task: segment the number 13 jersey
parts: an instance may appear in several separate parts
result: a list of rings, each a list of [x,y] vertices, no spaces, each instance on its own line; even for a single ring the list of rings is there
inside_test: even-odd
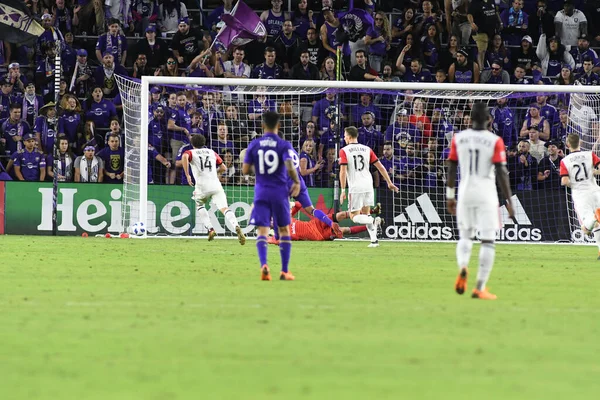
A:
[[[571,153],[561,160],[560,167],[560,175],[569,177],[572,190],[572,195],[576,197],[585,192],[588,192],[600,189],[597,184],[593,172],[595,168],[600,162],[600,158],[590,151],[577,151]]]
[[[217,172],[218,168],[223,162],[220,156],[211,149],[207,148],[194,148],[183,153],[188,155],[194,179],[196,183],[196,187],[200,193],[211,193],[222,189]]]
[[[357,143],[351,143],[344,147],[340,151],[340,165],[347,165],[347,183],[349,188],[348,193],[364,193],[373,191],[373,181],[370,169],[370,165],[378,161],[377,157],[370,147]]]
[[[458,194],[458,201],[474,204],[491,203],[498,204],[498,198],[495,180],[495,170],[494,165],[498,163],[506,163],[505,146],[502,138],[491,132],[468,129],[457,133],[452,139],[450,152],[448,160],[458,162],[460,170],[460,180]]]

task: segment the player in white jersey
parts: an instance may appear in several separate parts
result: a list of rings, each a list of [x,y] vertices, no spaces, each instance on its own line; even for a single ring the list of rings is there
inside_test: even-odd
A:
[[[487,291],[486,286],[495,258],[495,242],[497,231],[500,227],[499,202],[496,187],[496,178],[504,196],[507,200],[506,208],[510,216],[514,217],[510,199],[511,193],[506,164],[505,146],[502,138],[487,130],[491,120],[487,104],[480,102],[474,104],[471,113],[473,128],[462,131],[453,137],[450,150],[446,192],[448,210],[452,214],[456,214],[459,231],[459,240],[457,245],[456,254],[459,272],[454,288],[458,294],[463,294],[466,290],[467,285],[468,267],[474,239],[477,232],[481,241],[476,288],[472,291],[472,298],[495,300],[497,297]],[[456,199],[455,184],[458,166],[460,169],[461,178],[458,193],[458,203]]]
[[[574,206],[576,212],[583,231],[589,234],[591,231],[599,248],[599,254],[598,259],[600,259],[600,189],[596,181],[596,176],[600,174],[598,167],[600,164],[600,159],[593,151],[580,151],[580,137],[576,134],[569,134],[567,137],[567,145],[571,153],[561,160],[560,167],[561,185],[571,187],[571,194]]]
[[[192,135],[191,141],[192,149],[183,153],[182,158],[183,168],[189,185],[193,186],[192,180],[189,174],[189,166],[191,165],[193,175],[196,183],[193,198],[196,202],[200,221],[209,229],[208,236],[209,241],[213,240],[216,234],[205,206],[211,203],[215,205],[234,228],[239,240],[240,244],[244,245],[246,240],[244,233],[238,223],[234,212],[229,209],[226,196],[218,177],[218,173],[223,173],[226,169],[220,156],[211,149],[205,147],[206,140],[203,135]]]
[[[366,225],[371,241],[368,247],[378,247],[377,232],[377,225],[382,220],[378,217],[374,218],[369,215],[371,211],[370,207],[374,205],[374,196],[373,181],[369,166],[373,164],[384,178],[389,189],[398,192],[399,190],[392,182],[387,172],[372,150],[367,146],[358,143],[358,131],[356,127],[351,126],[344,129],[344,139],[347,145],[340,150],[340,185],[341,189],[340,204],[343,204],[346,197],[346,183],[349,187],[348,196],[348,206],[349,216],[354,223]]]

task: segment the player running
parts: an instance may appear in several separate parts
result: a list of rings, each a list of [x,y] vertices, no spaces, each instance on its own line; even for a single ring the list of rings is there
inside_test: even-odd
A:
[[[567,145],[571,153],[561,160],[560,167],[561,185],[571,187],[571,194],[574,206],[576,212],[583,231],[587,234],[592,233],[599,248],[599,252],[598,261],[600,258],[600,188],[597,184],[595,176],[600,175],[598,167],[600,163],[600,158],[594,153],[590,151],[581,151],[580,146],[580,137],[576,134],[569,134],[567,137]]]
[[[356,234],[367,230],[366,226],[362,225],[363,226],[342,227],[337,231],[320,220],[314,217],[309,221],[303,221],[293,218],[303,207],[299,201],[296,201],[294,206],[291,211],[292,218],[290,228],[292,241],[329,241],[338,238],[343,238],[344,234]],[[345,219],[347,214],[346,212],[339,212],[335,215],[338,221]],[[279,245],[279,240],[275,237],[269,237],[268,243],[271,244]],[[334,219],[334,214],[329,214],[327,218]]]
[[[369,167],[371,163],[377,168],[387,183],[388,188],[395,192],[400,191],[392,182],[387,172],[370,147],[358,143],[358,131],[356,127],[351,126],[344,129],[344,139],[347,145],[340,150],[340,172],[339,176],[341,189],[340,204],[343,204],[346,197],[346,183],[349,187],[348,198],[348,207],[349,215],[354,223],[366,225],[371,241],[368,247],[378,247],[377,230],[374,218],[370,215],[374,200],[373,180]]]
[[[217,235],[210,221],[210,218],[205,206],[210,203],[215,205],[234,228],[240,244],[245,245],[246,238],[241,228],[238,223],[234,212],[229,209],[226,196],[222,186],[217,175],[224,172],[226,168],[220,156],[211,149],[205,147],[205,137],[202,135],[193,135],[191,138],[191,144],[193,148],[184,152],[182,156],[183,170],[190,186],[195,186],[189,174],[189,166],[191,165],[192,173],[196,183],[193,198],[196,202],[199,218],[203,225],[208,228],[208,240],[212,241]]]
[[[481,242],[476,288],[472,292],[472,298],[494,300],[498,297],[485,289],[494,263],[496,231],[500,228],[499,210],[499,201],[496,189],[496,178],[506,200],[506,207],[510,217],[515,218],[511,202],[511,193],[506,165],[505,145],[501,137],[494,134],[487,129],[491,119],[486,103],[479,102],[474,104],[471,112],[472,128],[462,131],[453,137],[450,150],[446,194],[448,211],[456,216],[459,230],[459,240],[457,244],[456,254],[459,272],[454,288],[458,294],[463,294],[467,289],[468,266],[476,231],[478,231]],[[461,177],[457,204],[455,185],[458,165],[460,168]]]
[[[256,226],[258,234],[256,243],[261,269],[261,280],[272,280],[267,262],[267,237],[269,232],[271,219],[278,222],[278,230],[280,238],[280,251],[282,267],[279,280],[292,280],[296,278],[287,270],[291,254],[291,240],[289,226],[291,217],[289,210],[289,196],[296,197],[300,192],[300,181],[292,159],[293,155],[291,144],[278,136],[279,125],[279,115],[275,112],[269,112],[262,113],[263,136],[252,141],[248,146],[242,168],[242,174],[248,175],[253,165],[256,178],[254,197],[254,204],[251,216],[250,223]],[[288,175],[294,181],[289,190],[287,185]]]

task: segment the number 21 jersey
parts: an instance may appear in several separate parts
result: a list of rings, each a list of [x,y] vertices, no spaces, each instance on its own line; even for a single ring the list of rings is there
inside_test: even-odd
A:
[[[340,151],[340,165],[347,165],[347,181],[349,189],[347,193],[364,193],[373,191],[373,181],[369,166],[379,160],[370,147],[356,143],[351,143],[344,147]]]
[[[597,184],[593,172],[595,168],[600,162],[600,158],[590,151],[577,151],[571,153],[561,160],[560,167],[560,175],[569,177],[572,190],[573,196],[578,196],[578,193],[596,190],[600,189]]]

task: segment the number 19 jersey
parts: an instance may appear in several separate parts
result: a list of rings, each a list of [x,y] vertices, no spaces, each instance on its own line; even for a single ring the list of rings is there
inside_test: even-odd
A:
[[[595,168],[600,162],[600,158],[594,153],[590,151],[577,151],[571,153],[561,160],[560,167],[560,176],[569,176],[573,196],[578,196],[580,193],[592,191],[600,189],[597,184],[593,172]]]
[[[474,204],[498,204],[498,197],[496,188],[494,164],[506,162],[505,146],[502,138],[489,131],[482,131],[467,129],[455,135],[452,139],[450,153],[448,159],[459,163],[461,181],[460,179],[458,194],[458,201]]]
[[[217,169],[223,162],[220,156],[211,149],[207,148],[194,148],[185,152],[184,154],[188,154],[193,176],[196,183],[196,187],[200,193],[212,193],[223,188],[218,178]]]
[[[349,188],[348,193],[364,193],[373,191],[373,181],[369,166],[379,160],[370,147],[357,143],[352,143],[347,145],[340,150],[340,165],[347,165],[347,183]]]

